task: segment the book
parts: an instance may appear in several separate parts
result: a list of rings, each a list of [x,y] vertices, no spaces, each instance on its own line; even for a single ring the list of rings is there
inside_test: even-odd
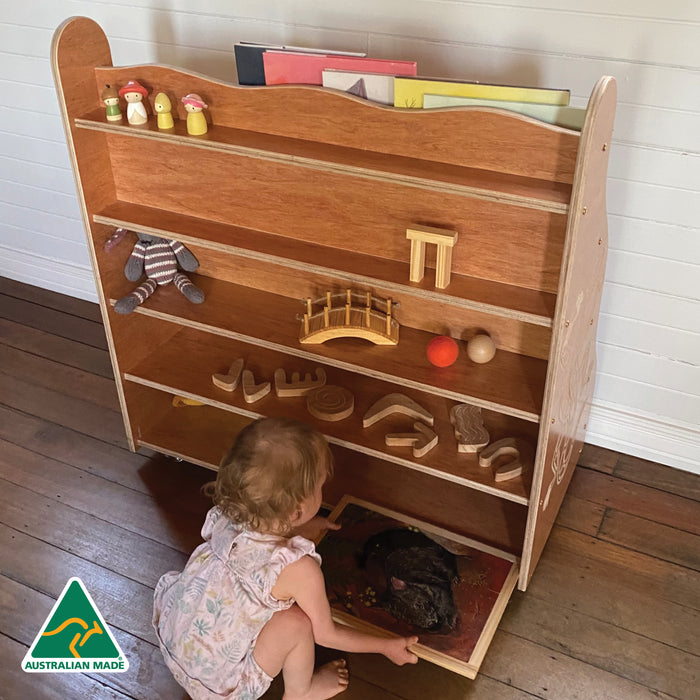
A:
[[[452,96],[424,94],[424,108],[429,109],[445,107],[472,106],[503,109],[511,111],[559,126],[580,131],[583,127],[586,113],[586,109],[547,104],[514,101],[492,100]]]
[[[394,106],[405,108],[423,108],[423,94],[457,96],[475,98],[539,103],[565,106],[569,104],[570,91],[545,88],[522,87],[480,83],[467,81],[449,81],[433,78],[418,78],[396,77],[394,83]]]
[[[331,69],[323,69],[322,74],[322,86],[340,90],[363,97],[374,102],[390,105],[394,104],[394,75],[370,73],[359,71],[350,71]]]
[[[263,60],[265,72],[265,81],[266,85],[283,84],[299,84],[322,85],[322,73],[324,69],[350,70],[406,76],[415,76],[417,71],[417,65],[415,61],[401,61],[333,55],[327,55],[272,51],[264,51]]]
[[[268,50],[287,51],[327,55],[338,55],[356,57],[365,57],[366,53],[338,51],[330,49],[319,49],[286,45],[273,45],[257,42],[240,41],[234,45],[234,49],[239,85],[265,85],[265,79],[263,53]]]

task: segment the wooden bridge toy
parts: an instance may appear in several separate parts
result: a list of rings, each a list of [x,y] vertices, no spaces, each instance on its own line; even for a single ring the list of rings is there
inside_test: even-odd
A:
[[[348,289],[344,293],[332,294],[329,290],[324,297],[313,301],[310,297],[305,300],[307,310],[303,316],[299,342],[306,344],[319,344],[333,338],[348,337],[362,338],[379,345],[397,345],[399,337],[399,324],[392,316],[392,312],[399,304],[393,304],[391,299],[383,300],[372,296],[371,292],[358,293]],[[323,305],[321,311],[314,313],[313,306]],[[364,303],[353,305],[353,300],[359,298]]]

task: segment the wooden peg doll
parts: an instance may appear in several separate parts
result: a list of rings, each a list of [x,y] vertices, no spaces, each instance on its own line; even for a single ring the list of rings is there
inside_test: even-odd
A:
[[[136,81],[130,81],[119,90],[119,95],[127,101],[127,118],[130,125],[138,125],[145,124],[148,120],[147,113],[142,99],[147,96],[148,92],[145,88]]]
[[[161,92],[156,95],[154,103],[154,108],[157,114],[157,125],[160,130],[169,130],[174,128],[174,122],[171,110],[172,108],[171,101],[165,93]]]
[[[122,113],[119,106],[119,95],[116,89],[108,84],[107,84],[101,94],[101,98],[106,107],[106,117],[108,121],[122,121]]]
[[[189,135],[202,135],[207,133],[207,124],[203,109],[209,107],[198,94],[190,93],[181,99],[188,113],[187,118],[187,130]]]

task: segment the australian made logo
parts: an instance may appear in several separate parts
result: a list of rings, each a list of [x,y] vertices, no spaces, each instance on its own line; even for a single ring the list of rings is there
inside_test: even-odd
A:
[[[70,578],[22,662],[22,669],[27,672],[122,672],[128,670],[128,662],[88,592],[79,578]]]

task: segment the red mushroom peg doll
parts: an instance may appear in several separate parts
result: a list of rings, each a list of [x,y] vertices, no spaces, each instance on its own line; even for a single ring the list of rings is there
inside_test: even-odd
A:
[[[116,89],[108,84],[107,84],[101,94],[101,98],[106,107],[106,117],[108,121],[122,121],[122,113],[119,106],[119,95]]]
[[[182,98],[182,102],[185,108],[188,113],[187,118],[187,130],[189,135],[202,135],[207,133],[207,124],[203,109],[209,107],[198,94],[192,93]]]
[[[148,119],[146,110],[143,104],[143,98],[147,96],[148,92],[145,88],[136,81],[130,81],[119,90],[119,95],[125,99],[127,103],[127,118],[130,125],[141,125],[146,123]]]

